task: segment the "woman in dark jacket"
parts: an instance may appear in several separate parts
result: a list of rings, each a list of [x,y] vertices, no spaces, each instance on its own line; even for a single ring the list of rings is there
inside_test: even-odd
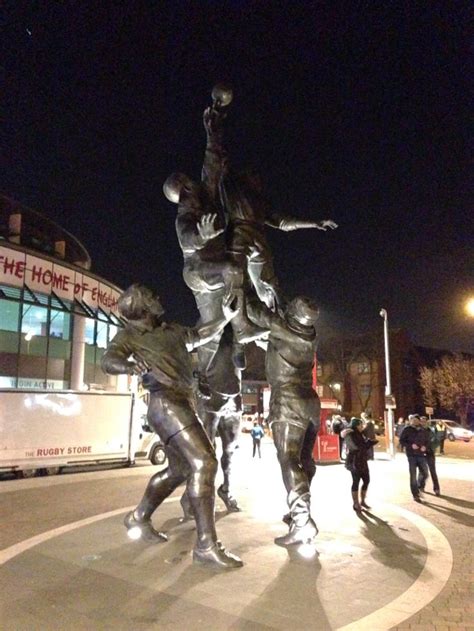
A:
[[[346,444],[347,454],[345,466],[352,474],[352,489],[353,507],[355,511],[359,512],[364,508],[370,508],[365,501],[370,478],[368,464],[368,460],[370,453],[370,449],[379,442],[374,439],[369,439],[363,434],[364,424],[362,419],[352,417],[349,428],[343,432]],[[362,484],[359,503],[359,484],[362,479]]]

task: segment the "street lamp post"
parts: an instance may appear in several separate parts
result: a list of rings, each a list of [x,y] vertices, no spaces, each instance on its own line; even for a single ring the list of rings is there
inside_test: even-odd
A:
[[[386,381],[385,392],[385,406],[387,410],[388,447],[388,452],[391,458],[395,458],[394,431],[394,404],[391,386],[390,361],[389,346],[388,323],[388,315],[386,309],[381,309],[380,315],[384,320],[384,338],[385,360]]]

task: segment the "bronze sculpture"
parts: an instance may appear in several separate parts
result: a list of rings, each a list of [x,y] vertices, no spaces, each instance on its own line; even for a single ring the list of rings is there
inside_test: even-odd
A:
[[[246,270],[261,301],[274,311],[278,305],[283,308],[285,302],[273,266],[273,257],[265,233],[265,225],[287,232],[307,228],[314,228],[322,230],[337,228],[337,224],[329,219],[318,221],[303,220],[273,212],[264,196],[261,177],[257,172],[250,170],[239,173],[232,172],[226,161],[226,169],[220,185],[222,199],[228,222],[227,234],[228,248],[234,259]]]
[[[241,371],[245,366],[244,344],[269,336],[266,361],[267,377],[272,389],[270,411],[274,441],[288,497],[289,514],[283,519],[290,525],[288,534],[275,540],[280,545],[311,541],[318,532],[310,513],[310,483],[315,471],[312,452],[319,425],[319,400],[312,386],[312,368],[316,342],[315,323],[318,309],[308,298],[300,297],[286,303],[274,272],[272,256],[264,230],[265,224],[286,231],[304,228],[333,229],[338,226],[331,219],[315,222],[273,213],[263,195],[260,177],[252,172],[235,173],[231,170],[223,141],[224,108],[232,101],[232,91],[227,86],[217,85],[212,92],[213,105],[204,111],[206,145],[201,182],[197,183],[181,173],[173,173],[162,187],[168,200],[177,205],[176,230],[184,261],[183,278],[195,297],[201,320],[195,329],[161,323],[163,311],[158,299],[146,288],[135,284],[120,297],[119,309],[129,323],[111,342],[103,358],[104,371],[116,374],[138,372],[151,394],[148,416],[150,424],[168,446],[169,467],[153,476],[139,505],[124,519],[128,531],[138,528],[140,536],[151,541],[162,541],[166,537],[152,528],[151,516],[159,504],[182,482],[187,481],[182,503],[185,516],[196,518],[198,540],[193,555],[195,561],[227,568],[242,566],[240,559],[225,551],[217,540],[214,518],[214,485],[217,463],[212,443],[218,434],[222,438],[224,483],[217,491],[229,511],[240,510],[230,491],[231,462],[240,429],[241,407]],[[199,372],[199,396],[192,400],[191,367],[186,350],[198,348]],[[195,400],[203,426],[195,414]]]
[[[285,302],[273,266],[273,257],[264,232],[265,224],[286,231],[304,228],[333,229],[338,225],[331,220],[311,221],[280,215],[272,211],[264,196],[259,175],[250,171],[236,173],[231,169],[223,140],[224,109],[232,99],[232,90],[225,86],[216,86],[212,91],[213,105],[203,113],[207,139],[201,185],[180,174],[172,174],[165,183],[164,192],[169,200],[179,204],[176,229],[184,260],[184,280],[193,291],[202,321],[214,318],[223,294],[230,288],[239,294],[239,316],[233,320],[233,342],[230,335],[217,337],[198,351],[202,390],[208,400],[199,400],[200,415],[212,441],[219,430],[223,441],[224,485],[218,490],[229,511],[238,507],[229,494],[229,479],[232,451],[237,439],[240,410],[234,403],[240,400],[240,375],[236,369],[244,368],[245,360],[242,345],[262,335],[262,331],[249,325],[245,307],[253,288],[261,301],[274,311],[284,312]],[[312,528],[309,519],[309,484],[314,473],[312,451],[319,421],[318,410],[301,437],[289,420],[292,435],[275,441],[280,462],[295,448],[302,449],[307,485],[307,496],[290,500],[290,512],[291,540]],[[289,479],[297,467],[291,456],[283,468],[288,492],[294,493],[294,485]],[[184,496],[182,502],[186,517],[191,515]],[[229,344],[233,349],[233,367],[229,360]],[[302,515],[308,516],[306,530],[302,530],[301,525],[305,519]],[[211,384],[216,374],[220,375],[219,384]],[[297,519],[297,506],[304,504]],[[303,387],[303,398],[311,398]],[[281,425],[275,425],[279,434]],[[231,377],[226,383],[226,374]],[[279,418],[278,423],[287,422]],[[299,407],[305,407],[300,400]]]
[[[223,145],[223,108],[231,102],[232,91],[225,86],[216,86],[212,92],[213,106],[204,111],[203,119],[206,132],[206,146],[202,171],[202,181],[198,184],[182,174],[173,174],[166,180],[163,189],[168,200],[178,204],[176,230],[184,261],[183,277],[187,285],[192,291],[203,323],[213,320],[221,311],[222,299],[230,289],[237,297],[237,314],[233,319],[225,335],[219,335],[198,349],[200,394],[199,403],[200,416],[212,442],[219,435],[222,441],[223,454],[221,462],[225,480],[217,491],[229,511],[239,511],[237,502],[230,492],[230,475],[232,455],[237,446],[241,415],[240,372],[245,366],[244,344],[261,336],[262,332],[247,319],[245,304],[249,284],[242,266],[227,253],[224,231],[225,220],[220,203],[218,190],[228,156]],[[185,517],[193,517],[185,495],[181,502]]]
[[[250,303],[247,310],[251,319],[269,331],[268,345],[266,357],[266,375],[271,388],[269,420],[287,494],[289,513],[284,519],[290,526],[288,534],[275,539],[275,543],[284,546],[300,543],[310,543],[319,532],[310,514],[310,486],[315,470],[312,453],[320,422],[320,404],[318,396],[312,386],[312,372],[316,347],[316,336],[315,325],[318,315],[318,307],[307,297],[297,297],[288,303],[283,318],[273,313],[261,303]]]
[[[222,141],[223,130],[222,125],[224,114],[218,107],[214,106],[204,110],[203,120],[207,138],[201,183],[196,183],[183,174],[175,173],[169,176],[163,186],[164,193],[169,201],[178,204],[176,223],[176,231],[184,260],[183,279],[193,293],[203,323],[212,320],[220,311],[222,299],[226,292],[230,290],[238,297],[238,308],[237,315],[232,322],[234,337],[234,361],[239,368],[244,369],[244,361],[241,345],[257,338],[262,333],[246,318],[244,285],[245,281],[244,270],[227,252],[224,238],[225,220],[221,212],[218,189],[227,158]],[[212,343],[201,349],[200,356],[201,374],[205,374],[217,349],[219,339],[217,337]]]
[[[169,466],[152,477],[137,508],[125,517],[125,525],[129,531],[137,529],[142,537],[149,541],[161,542],[167,538],[154,529],[151,523],[151,516],[156,509],[182,482],[186,481],[186,490],[196,522],[197,542],[193,552],[194,562],[221,568],[234,568],[242,566],[241,560],[225,550],[217,539],[214,514],[214,484],[217,466],[214,450],[194,410],[192,367],[188,353],[221,333],[226,324],[236,316],[236,312],[231,306],[232,295],[227,295],[223,302],[221,316],[206,324],[195,328],[187,328],[175,323],[165,323],[162,319],[164,311],[157,296],[149,289],[140,285],[133,285],[120,296],[118,303],[119,313],[128,320],[126,327],[118,332],[107,348],[102,360],[102,370],[111,374],[141,374],[143,386],[150,391],[148,422],[167,447]]]

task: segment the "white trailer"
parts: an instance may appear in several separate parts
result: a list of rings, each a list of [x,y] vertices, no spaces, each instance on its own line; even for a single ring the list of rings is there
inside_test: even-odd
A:
[[[138,458],[153,458],[154,463],[164,462],[165,457],[163,448],[157,436],[143,427],[146,416],[146,406],[136,395],[91,392],[20,390],[5,389],[0,391],[0,472],[12,472],[24,477],[35,475],[39,472],[52,474],[58,472],[65,467],[106,463],[130,465]]]

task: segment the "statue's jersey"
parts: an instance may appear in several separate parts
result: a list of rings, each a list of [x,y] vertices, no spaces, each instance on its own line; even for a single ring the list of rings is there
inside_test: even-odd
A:
[[[163,323],[149,331],[143,331],[128,323],[125,329],[119,331],[108,346],[108,352],[119,354],[126,359],[131,355],[146,362],[151,368],[151,372],[155,382],[152,389],[156,390],[181,392],[189,395],[192,389],[193,382],[192,367],[186,344],[195,344],[197,334],[194,329],[184,327],[174,323]]]

